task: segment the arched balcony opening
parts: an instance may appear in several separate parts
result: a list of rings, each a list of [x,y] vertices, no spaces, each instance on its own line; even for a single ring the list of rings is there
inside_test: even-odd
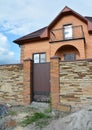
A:
[[[80,54],[77,48],[71,45],[65,45],[61,47],[56,51],[55,56],[59,56],[61,59],[62,60],[68,61],[75,60],[80,58]]]

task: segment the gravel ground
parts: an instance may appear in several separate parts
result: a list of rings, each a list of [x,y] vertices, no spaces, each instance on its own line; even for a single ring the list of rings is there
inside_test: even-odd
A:
[[[41,128],[42,127],[38,127],[35,122],[26,126],[27,127],[22,127],[20,124],[20,122],[24,120],[26,117],[31,116],[35,113],[37,113],[41,112],[46,114],[47,115],[51,116],[51,118],[45,119],[42,120],[42,124],[41,122],[40,120],[40,124],[43,125],[42,128],[43,126],[44,127],[49,124],[54,120],[58,120],[56,119],[61,118],[69,114],[70,113],[66,113],[57,111],[50,111],[50,107],[49,104],[45,103],[39,103],[33,102],[31,105],[27,106],[11,106],[8,108],[8,112],[6,116],[3,117],[5,118],[1,118],[0,123],[0,130],[41,130]],[[43,123],[44,124],[45,121],[45,124],[44,126]]]

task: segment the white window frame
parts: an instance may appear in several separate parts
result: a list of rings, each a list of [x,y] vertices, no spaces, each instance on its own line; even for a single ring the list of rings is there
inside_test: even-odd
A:
[[[45,63],[46,61],[46,53],[34,53],[33,56],[34,63]],[[45,58],[44,59],[40,56],[45,55]]]

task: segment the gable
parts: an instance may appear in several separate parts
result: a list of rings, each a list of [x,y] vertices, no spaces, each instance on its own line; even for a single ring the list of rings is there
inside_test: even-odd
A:
[[[25,44],[23,43],[29,42],[42,40],[45,39],[43,40],[48,39],[49,39],[50,35],[49,34],[50,30],[54,28],[52,27],[55,27],[63,18],[68,17],[66,18],[70,17],[69,18],[66,22],[66,25],[68,20],[70,23],[67,24],[72,24],[74,22],[76,21],[74,19],[73,22],[71,21],[71,17],[73,18],[77,18],[75,19],[81,21],[81,22],[86,24],[87,25],[87,29],[89,33],[92,33],[92,17],[84,17],[73,10],[66,6],[65,7],[56,17],[49,25],[50,26],[45,27],[34,32],[24,36],[18,39],[13,41],[14,42],[20,45],[21,44]],[[61,25],[57,28],[61,28],[62,23]]]
[[[73,16],[79,20],[83,23],[85,23],[86,24],[88,28],[88,32],[91,33],[92,33],[92,17],[84,17],[70,8],[66,6],[65,7],[56,17],[49,25],[48,28],[50,31],[54,26],[55,28],[55,26],[59,21],[65,17],[72,16]],[[69,22],[71,19],[70,17]]]
[[[53,28],[55,25],[55,24],[59,23],[57,22],[61,20],[59,19],[63,19],[62,18],[67,16],[72,15],[78,19],[82,20],[81,21],[86,23],[87,25],[87,19],[84,19],[86,18],[82,16],[68,7],[66,6],[57,16],[49,25],[49,29]]]
[[[82,25],[83,26],[87,29],[87,24],[82,21],[73,15],[71,14],[72,15],[68,14],[70,15],[64,16],[51,28],[51,30],[58,29],[62,29],[63,27],[63,26],[67,25],[78,26]]]

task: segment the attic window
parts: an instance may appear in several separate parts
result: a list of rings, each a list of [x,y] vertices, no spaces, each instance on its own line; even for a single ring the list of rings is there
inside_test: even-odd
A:
[[[63,30],[64,40],[72,39],[73,35],[72,26],[72,24],[68,24],[70,25],[65,25],[63,26]]]

